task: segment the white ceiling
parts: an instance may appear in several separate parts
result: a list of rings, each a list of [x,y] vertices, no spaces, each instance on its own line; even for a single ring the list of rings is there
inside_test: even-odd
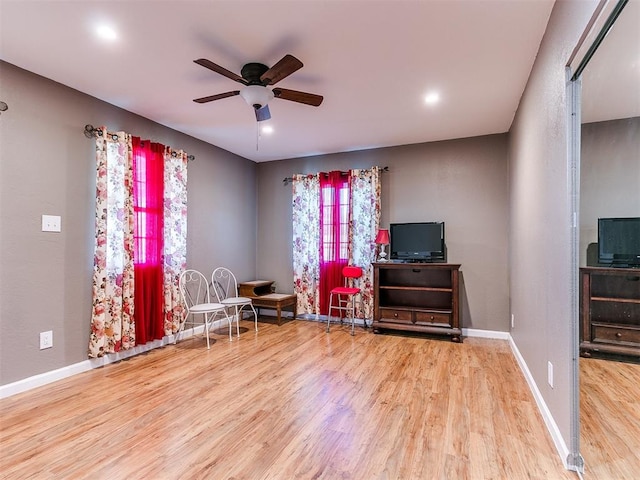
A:
[[[256,162],[378,147],[416,143],[505,132],[509,130],[553,6],[553,0],[338,0],[259,1],[237,0],[186,1],[0,0],[0,58],[13,64],[250,159]],[[203,104],[195,104],[192,99],[238,89],[235,82],[193,63],[194,59],[204,57],[238,74],[244,62],[260,62],[270,66],[287,53],[301,59],[305,67],[278,83],[279,87],[324,95],[324,103],[317,108],[275,98],[270,104],[274,134],[259,136],[252,109],[238,96]],[[111,44],[94,36],[94,27],[105,22],[117,30],[119,38]],[[421,98],[431,90],[439,91],[442,102],[430,108]]]

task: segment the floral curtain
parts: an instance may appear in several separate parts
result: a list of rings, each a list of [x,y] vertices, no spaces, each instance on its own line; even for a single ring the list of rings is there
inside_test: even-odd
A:
[[[136,328],[141,328],[135,320],[135,237],[142,234],[136,230],[134,191],[135,180],[132,136],[123,132],[110,133],[103,127],[97,131],[96,144],[97,185],[96,190],[96,235],[93,284],[93,304],[88,357],[94,358],[132,348],[136,343]],[[162,224],[163,246],[160,262],[162,269],[162,287],[158,292],[162,306],[155,315],[154,322],[159,325],[160,332],[147,340],[177,332],[183,317],[183,309],[178,288],[179,273],[186,268],[187,200],[187,156],[185,152],[162,146],[159,160],[164,162],[161,178],[164,190],[161,205],[163,215]]]
[[[179,275],[186,267],[187,209],[187,153],[181,150],[174,151],[170,147],[166,147],[164,155],[165,160],[164,177],[164,272],[164,329],[166,336],[177,332],[184,313],[178,285]]]
[[[299,313],[319,314],[319,291],[318,287],[319,275],[320,225],[319,215],[320,191],[319,175],[293,175],[293,189],[292,202],[293,210],[292,214],[293,232],[293,257],[294,291],[297,296],[297,308]]]
[[[89,348],[89,357],[98,357],[107,353],[132,348],[135,344],[135,324],[133,320],[134,306],[134,249],[133,166],[131,136],[123,132],[109,134],[104,127],[97,132],[96,147],[97,180],[96,185],[96,234],[94,264],[92,317]]]
[[[372,264],[375,260],[376,246],[374,242],[380,223],[380,195],[381,191],[379,167],[373,167],[369,170],[351,170],[350,241],[350,264],[363,267],[363,277],[359,280],[363,293],[362,312],[357,311],[357,316],[364,318],[373,318],[373,268]]]
[[[319,174],[313,175],[293,175],[293,252],[294,290],[298,298],[298,312],[320,314],[319,290],[320,276],[320,185]],[[350,170],[350,183],[349,264],[361,266],[364,272],[360,284],[363,290],[363,308],[357,311],[357,315],[362,318],[373,318],[373,269],[372,264],[375,260],[375,245],[374,241],[380,222],[380,167],[373,167],[369,170]]]

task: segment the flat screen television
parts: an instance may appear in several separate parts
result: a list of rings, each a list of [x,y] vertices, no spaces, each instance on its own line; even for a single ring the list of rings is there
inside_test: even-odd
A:
[[[414,262],[446,262],[445,229],[444,222],[420,222],[418,223],[394,223],[390,224],[390,259],[395,260]]]
[[[640,267],[640,217],[634,217],[630,218],[598,218],[598,262],[603,265],[607,265],[615,267]]]

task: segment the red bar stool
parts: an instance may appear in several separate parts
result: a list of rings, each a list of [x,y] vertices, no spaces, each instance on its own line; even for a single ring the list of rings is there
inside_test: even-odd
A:
[[[354,286],[357,280],[362,277],[363,272],[361,267],[353,266],[347,266],[342,269],[342,274],[344,278],[344,286],[335,288],[330,291],[330,301],[327,319],[327,334],[330,330],[331,314],[332,310],[344,311],[351,320],[351,335],[354,335],[355,321],[356,297],[361,304],[362,302],[362,293],[360,288]],[[334,294],[337,299],[337,305],[333,305]]]

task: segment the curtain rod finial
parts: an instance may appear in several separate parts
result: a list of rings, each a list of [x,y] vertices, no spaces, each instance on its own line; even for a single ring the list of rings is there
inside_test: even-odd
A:
[[[90,124],[86,124],[84,128],[84,135],[88,138],[93,138],[95,134],[96,129]]]

